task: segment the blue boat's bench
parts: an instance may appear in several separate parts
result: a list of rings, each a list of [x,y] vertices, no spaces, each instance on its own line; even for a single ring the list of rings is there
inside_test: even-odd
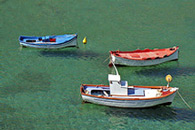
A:
[[[151,88],[128,88],[128,95],[145,95],[144,90],[149,89]]]
[[[105,91],[110,91],[109,87],[100,87],[96,86],[98,87],[85,86],[83,87],[87,89],[85,90],[89,90],[87,91],[91,92],[91,90],[98,90],[96,91],[100,90]]]

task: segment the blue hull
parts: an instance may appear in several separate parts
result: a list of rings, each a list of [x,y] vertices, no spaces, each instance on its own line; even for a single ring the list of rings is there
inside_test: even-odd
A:
[[[20,36],[19,39],[20,45],[27,47],[37,48],[54,49],[68,47],[78,47],[77,42],[77,34],[67,34],[63,35],[49,36],[38,37],[32,36]]]

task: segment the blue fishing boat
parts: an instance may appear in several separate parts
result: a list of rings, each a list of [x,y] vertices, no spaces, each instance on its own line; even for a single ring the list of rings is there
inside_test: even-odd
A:
[[[32,36],[20,36],[19,39],[20,45],[24,47],[39,48],[51,49],[55,49],[69,47],[78,47],[77,40],[77,36],[79,35],[75,34],[67,34],[63,35],[47,36],[38,36],[40,37]]]

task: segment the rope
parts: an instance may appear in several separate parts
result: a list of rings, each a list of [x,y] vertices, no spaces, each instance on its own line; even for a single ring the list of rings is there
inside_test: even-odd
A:
[[[107,61],[110,57],[109,57],[105,59],[103,63]]]
[[[115,65],[111,59],[111,61],[112,63],[116,72],[116,75],[119,75],[118,71]]]
[[[19,51],[21,51],[23,47],[22,44],[21,46],[20,44]]]
[[[180,91],[177,91],[179,96],[180,96],[183,101],[188,107],[190,109],[192,109],[184,99],[179,92]]]

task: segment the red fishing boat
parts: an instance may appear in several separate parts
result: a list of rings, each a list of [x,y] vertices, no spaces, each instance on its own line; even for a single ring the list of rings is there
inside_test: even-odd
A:
[[[140,49],[133,51],[110,51],[110,61],[109,65],[112,65],[111,61],[112,62],[116,65],[136,66],[147,66],[154,65],[162,63],[169,61],[176,60],[178,60],[178,56],[179,48],[178,46],[176,47],[161,49],[150,49],[138,50]]]

